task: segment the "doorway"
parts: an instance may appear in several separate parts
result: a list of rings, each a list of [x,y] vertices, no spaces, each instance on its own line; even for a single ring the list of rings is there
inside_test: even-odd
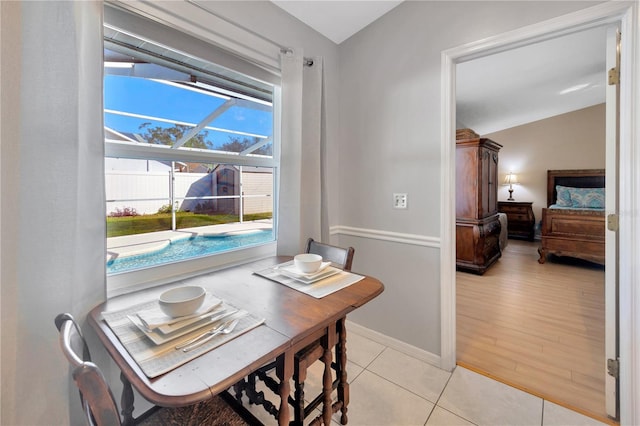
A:
[[[498,53],[456,65],[456,118],[460,126],[468,127],[499,145],[496,186],[491,187],[498,195],[498,211],[509,212],[509,219],[501,221],[504,233],[508,227],[509,240],[500,238],[501,257],[480,277],[470,277],[464,272],[457,273],[457,363],[554,402],[606,421],[604,366],[605,362],[604,303],[605,272],[603,268],[572,262],[572,258],[549,259],[544,265],[538,264],[539,230],[535,241],[529,241],[540,224],[542,208],[547,207],[547,169],[605,169],[606,77],[607,27],[601,26]],[[457,160],[458,189],[470,170]],[[569,63],[560,61],[567,52],[574,52],[577,58]],[[508,175],[517,177],[518,184],[502,185]],[[457,256],[461,254],[461,237],[458,229]],[[492,214],[497,204],[488,199]],[[503,83],[512,75],[520,76],[507,83]],[[456,196],[458,204],[466,190]],[[465,149],[463,141],[456,150]],[[548,63],[558,64],[549,70]],[[484,176],[477,182],[487,182]]]
[[[441,364],[444,369],[454,369],[456,357],[455,305],[456,295],[455,272],[455,201],[448,197],[454,191],[455,173],[454,161],[455,155],[454,133],[455,127],[455,67],[457,63],[488,55],[495,52],[528,44],[551,37],[622,20],[623,24],[623,49],[624,45],[624,26],[633,27],[632,12],[629,5],[609,4],[594,7],[580,13],[566,16],[556,20],[509,33],[501,37],[496,37],[443,52],[442,59],[442,72],[443,149],[442,158],[443,171],[442,194],[442,218],[444,233],[442,241],[441,273],[442,281],[441,291],[442,305],[441,315],[442,321]],[[632,394],[631,383],[624,383],[618,395]],[[628,87],[623,86],[622,92],[627,91],[627,107],[635,101]],[[629,282],[621,282],[620,294],[629,292]],[[631,127],[629,117],[622,117],[621,128]],[[621,241],[621,253],[625,244],[630,247],[634,244],[632,240]],[[633,306],[624,305],[622,309],[634,312]],[[629,330],[620,330],[627,335],[632,336]],[[631,49],[634,44],[632,40],[627,40]],[[624,404],[621,409],[624,416],[625,410]],[[635,74],[629,70],[629,76]],[[629,147],[622,146],[623,151]],[[625,177],[621,173],[621,181]]]

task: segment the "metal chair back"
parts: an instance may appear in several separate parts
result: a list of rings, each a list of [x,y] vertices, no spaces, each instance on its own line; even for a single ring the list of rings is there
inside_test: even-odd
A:
[[[91,361],[89,350],[81,330],[79,326],[71,314],[65,313],[58,315],[55,319],[55,324],[59,332],[59,340],[62,351],[72,367],[72,377],[79,390],[80,397],[88,425],[121,425],[121,420],[115,398],[106,380],[99,367]]]

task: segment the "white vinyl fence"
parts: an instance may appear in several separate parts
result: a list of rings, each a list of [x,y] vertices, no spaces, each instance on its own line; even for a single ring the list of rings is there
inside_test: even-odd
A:
[[[174,184],[172,190],[171,171],[109,171],[105,172],[106,186],[106,215],[133,208],[139,214],[155,214],[162,208],[169,209],[172,199],[177,210],[204,211],[209,213],[248,214],[273,212],[273,175],[271,171],[257,170],[253,168],[238,173],[238,169],[228,166],[229,175],[217,173],[191,173],[173,172]],[[225,180],[219,176],[232,176]]]

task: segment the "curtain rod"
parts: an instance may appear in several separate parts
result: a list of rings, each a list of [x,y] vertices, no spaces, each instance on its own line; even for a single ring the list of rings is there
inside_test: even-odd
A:
[[[285,47],[273,40],[255,31],[237,23],[230,19],[222,15],[200,5],[197,0],[187,0],[187,2],[192,4],[197,7],[225,21],[230,24],[235,26],[275,46],[280,48],[281,53],[285,54],[294,53],[292,48]],[[313,59],[304,57],[303,60],[303,65],[311,67],[314,63]]]
[[[295,51],[291,48],[281,47],[280,50],[281,54],[292,55]],[[304,57],[303,60],[303,65],[306,66],[310,67],[314,65],[314,60],[311,58]]]

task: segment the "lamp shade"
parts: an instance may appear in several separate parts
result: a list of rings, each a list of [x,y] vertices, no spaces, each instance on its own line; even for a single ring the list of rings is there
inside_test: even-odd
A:
[[[509,172],[506,176],[504,182],[505,185],[518,184],[518,178],[516,174]]]

